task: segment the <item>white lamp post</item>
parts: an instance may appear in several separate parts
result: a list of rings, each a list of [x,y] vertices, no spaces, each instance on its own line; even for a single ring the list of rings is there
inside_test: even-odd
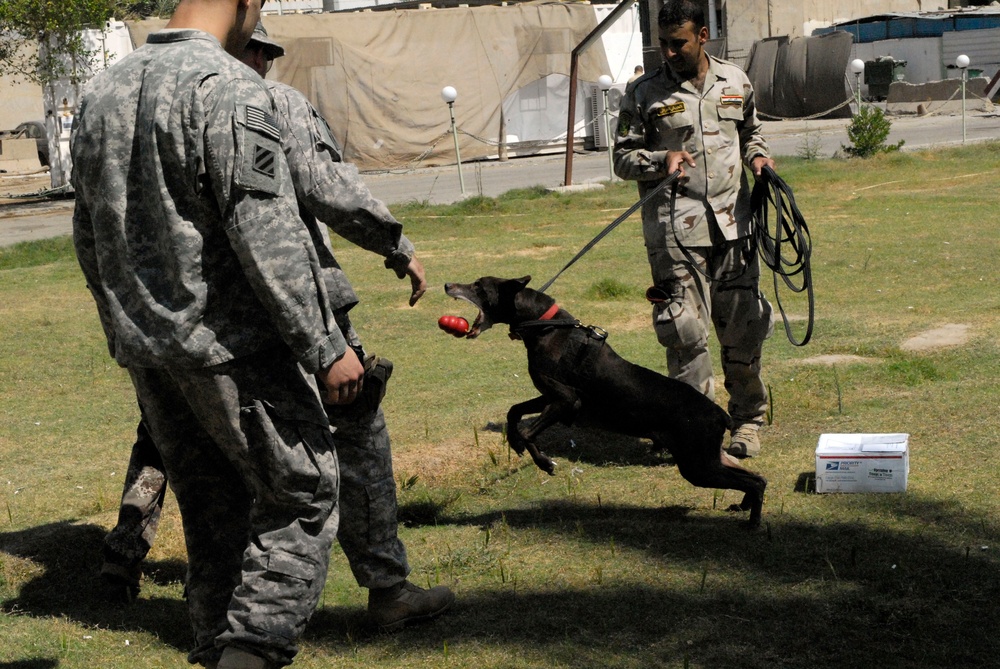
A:
[[[442,99],[447,103],[450,113],[451,128],[454,140],[461,192],[463,196],[466,194],[462,170],[459,143],[454,111],[454,103],[457,98],[457,92],[455,88],[451,86],[445,86],[441,92]]]
[[[850,69],[855,74],[856,82],[856,94],[858,111],[860,112],[861,106],[861,75],[865,68],[864,62],[860,59],[855,59],[850,62]]]
[[[609,104],[609,90],[613,83],[613,78],[605,74],[598,77],[598,84],[602,90],[604,103],[603,120],[606,138],[608,145],[609,180],[614,182],[613,159],[613,144],[610,132],[609,115],[610,115]]]
[[[961,84],[962,96],[962,116],[963,144],[966,140],[966,86],[968,67],[970,63],[970,59],[967,55],[961,54],[956,59],[956,66],[962,70],[962,80]]]

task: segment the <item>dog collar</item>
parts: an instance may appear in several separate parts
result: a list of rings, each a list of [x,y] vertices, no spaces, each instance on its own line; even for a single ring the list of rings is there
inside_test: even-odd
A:
[[[559,310],[559,307],[557,303],[554,303],[545,313],[537,319],[541,321],[551,320]]]

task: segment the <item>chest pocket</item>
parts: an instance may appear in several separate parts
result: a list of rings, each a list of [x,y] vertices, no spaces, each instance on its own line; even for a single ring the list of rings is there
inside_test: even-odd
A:
[[[684,144],[694,133],[694,127],[696,123],[696,110],[692,109],[684,100],[677,100],[658,104],[649,109],[649,115],[650,121],[657,134],[655,150],[680,150],[684,148]]]
[[[719,104],[717,110],[720,121],[720,123],[731,122],[739,124],[744,120],[744,112],[741,104]]]

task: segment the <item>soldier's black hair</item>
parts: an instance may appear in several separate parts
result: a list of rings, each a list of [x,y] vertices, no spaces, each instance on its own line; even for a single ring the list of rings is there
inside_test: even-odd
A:
[[[658,14],[658,23],[659,27],[674,26],[680,26],[689,21],[693,22],[696,32],[705,26],[705,19],[704,10],[701,3],[690,0],[667,0],[661,8]]]

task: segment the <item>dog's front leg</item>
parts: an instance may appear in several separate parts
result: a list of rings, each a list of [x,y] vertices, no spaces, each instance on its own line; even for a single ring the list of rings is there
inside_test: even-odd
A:
[[[579,401],[572,403],[561,401],[555,401],[547,404],[538,416],[525,431],[520,433],[519,437],[523,439],[524,444],[536,465],[550,475],[554,474],[556,463],[548,456],[537,448],[535,438],[552,425],[558,422],[570,424],[579,408]]]
[[[507,416],[507,438],[509,446],[519,455],[523,455],[526,446],[525,440],[520,431],[518,426],[524,415],[535,414],[541,413],[548,406],[549,402],[543,395],[530,400],[513,405],[509,410]]]

